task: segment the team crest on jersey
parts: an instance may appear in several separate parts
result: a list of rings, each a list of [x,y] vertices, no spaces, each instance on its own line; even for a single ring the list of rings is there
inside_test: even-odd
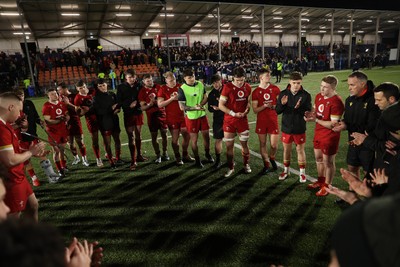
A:
[[[61,115],[62,113],[62,109],[58,108],[57,108],[55,112],[56,112],[57,115]]]
[[[351,107],[353,103],[351,102],[349,103],[350,107]]]
[[[270,94],[266,93],[263,95],[263,97],[266,101],[270,100],[271,97]]]
[[[237,97],[243,98],[244,96],[244,91],[238,91],[237,95],[239,96]]]
[[[321,114],[324,110],[324,105],[322,104],[321,104],[318,106],[318,110]]]
[[[364,109],[368,109],[367,108],[368,103],[364,103]]]

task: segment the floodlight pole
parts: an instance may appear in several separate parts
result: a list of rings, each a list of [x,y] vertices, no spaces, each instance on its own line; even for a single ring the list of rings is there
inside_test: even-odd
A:
[[[353,29],[353,18],[354,12],[355,11],[351,12],[350,25],[349,39],[349,43],[348,60],[348,68],[351,68],[351,64],[352,50],[352,45]]]
[[[24,26],[21,9],[19,3],[19,1],[17,1],[18,6],[18,10],[20,18],[21,23],[21,27],[24,39],[25,48],[26,52],[26,57],[27,57],[30,74],[33,86],[35,87],[35,80],[32,68],[31,60],[30,59],[30,55],[27,42]],[[36,87],[35,90],[36,92]]]
[[[397,53],[396,64],[399,64],[399,60],[400,54],[399,56],[400,48],[400,29],[399,27],[398,40],[397,49]]]
[[[374,57],[373,57],[375,60],[377,53],[377,48],[378,38],[378,34],[380,22],[380,13],[377,17],[376,26],[375,37],[374,52]]]
[[[262,53],[262,58],[263,62],[265,58],[265,51],[264,46],[265,48],[264,39],[264,33],[265,29],[264,22],[264,11],[265,7],[263,5],[261,12],[261,26],[262,24],[261,33],[261,37]]]
[[[331,26],[330,41],[330,60],[333,60],[333,55],[332,57],[333,51],[333,41],[334,25],[334,11],[332,11],[331,22]]]
[[[298,25],[298,57],[301,61],[301,51],[302,47],[301,34],[301,20],[302,14],[302,10],[301,8],[299,12]]]
[[[170,55],[169,42],[168,31],[167,14],[167,8],[166,3],[165,1],[164,7],[165,17],[164,15],[165,19],[166,36],[167,45],[167,49],[168,65],[170,72],[171,70],[171,62]]]
[[[217,18],[218,34],[218,41],[219,57],[220,62],[222,59],[221,38],[220,20],[220,6],[218,3],[217,12]]]

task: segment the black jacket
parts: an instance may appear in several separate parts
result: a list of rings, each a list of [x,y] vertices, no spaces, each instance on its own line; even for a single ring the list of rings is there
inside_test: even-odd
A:
[[[124,82],[124,83],[120,84],[117,89],[117,98],[118,108],[122,107],[125,116],[128,115],[140,115],[142,112],[138,98],[138,96],[140,88],[140,83],[136,83],[131,87],[128,83]],[[131,103],[136,100],[137,102],[136,107],[132,108],[130,107]]]
[[[345,110],[343,119],[346,124],[349,138],[349,140],[353,139],[349,136],[354,132],[373,134],[380,114],[380,110],[375,104],[375,102],[373,90],[374,86],[372,82],[368,80],[367,85],[367,92],[363,95],[359,97],[355,96],[350,96],[346,99],[345,104]]]
[[[97,91],[95,96],[93,100],[93,108],[95,112],[100,130],[105,131],[111,131],[117,129],[119,119],[118,115],[114,114],[114,110],[112,106],[117,103],[115,94],[111,92],[104,93],[99,91]]]
[[[208,95],[208,108],[209,112],[213,113],[213,124],[215,120],[215,122],[219,122],[222,124],[224,116],[224,112],[223,112],[220,110],[213,110],[215,109],[210,106],[217,106],[217,108],[219,104],[219,100],[221,92],[215,89],[212,89],[210,93]]]
[[[282,114],[281,131],[287,134],[302,134],[306,132],[306,122],[304,119],[304,115],[306,111],[311,111],[311,95],[307,91],[302,88],[294,96],[290,90],[290,85],[288,85],[286,89],[282,90],[278,97],[276,108],[277,114]],[[286,105],[282,105],[281,102],[282,97],[286,95],[288,96],[288,101]],[[296,109],[294,108],[296,104],[301,97],[300,107]]]
[[[26,115],[28,124],[28,128],[27,133],[37,136],[37,125],[35,124],[40,124],[40,118],[35,107],[35,106],[32,101],[28,100],[24,100],[23,107],[23,113]],[[26,135],[22,135],[22,141],[33,141],[35,138]]]

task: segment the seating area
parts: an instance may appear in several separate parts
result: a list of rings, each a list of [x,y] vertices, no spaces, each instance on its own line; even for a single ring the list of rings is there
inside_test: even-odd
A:
[[[49,88],[54,85],[54,80],[58,83],[64,82],[67,85],[73,85],[81,79],[88,83],[93,80],[97,79],[97,73],[89,73],[84,67],[80,66],[73,66],[65,67],[61,67],[53,68],[52,71],[48,70],[43,70],[39,71],[38,78],[38,83],[40,87],[45,88]],[[134,69],[140,79],[144,74],[149,73],[156,77],[160,76],[159,75],[158,67],[154,64],[142,64],[140,65],[131,65],[120,67],[119,69],[115,69],[117,80],[117,84],[121,83],[120,76],[122,71],[126,71],[128,69]],[[108,73],[106,73],[106,78],[108,78]]]

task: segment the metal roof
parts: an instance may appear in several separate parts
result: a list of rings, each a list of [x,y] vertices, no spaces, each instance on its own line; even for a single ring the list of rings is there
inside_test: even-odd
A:
[[[147,34],[151,36],[168,33],[173,34],[218,34],[217,9],[219,5],[222,34],[257,34],[261,32],[261,23],[262,9],[264,9],[264,19],[265,33],[297,34],[299,27],[299,14],[301,14],[301,28],[304,34],[330,34],[332,14],[334,18],[334,34],[349,34],[351,16],[353,16],[353,33],[362,34],[375,34],[377,17],[379,17],[379,32],[385,36],[398,36],[400,24],[400,11],[394,10],[388,5],[388,10],[369,10],[344,7],[333,8],[289,6],[294,2],[281,1],[286,5],[267,5],[228,2],[178,1],[80,0],[67,1],[63,0],[2,0],[0,4],[0,38],[5,39],[18,37],[18,33],[22,32],[21,25],[22,20],[31,39],[72,36],[86,38],[91,35],[95,37],[115,35],[120,36],[143,36]],[[17,1],[21,12],[22,16],[11,16],[3,15],[9,12],[18,12]],[[75,16],[65,16],[69,13],[80,14]]]

